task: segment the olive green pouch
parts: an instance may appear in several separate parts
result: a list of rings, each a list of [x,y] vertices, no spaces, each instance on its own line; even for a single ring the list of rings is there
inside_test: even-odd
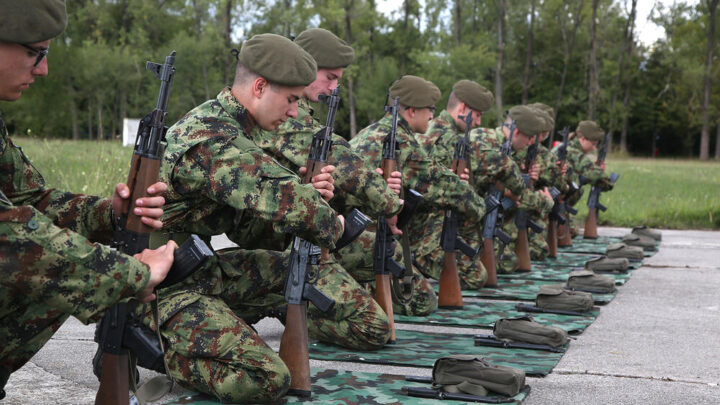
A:
[[[492,332],[497,339],[537,344],[559,347],[565,345],[569,339],[566,331],[560,328],[551,326],[544,326],[534,321],[532,317],[528,316],[508,318],[503,318],[496,321]]]
[[[662,241],[662,235],[660,231],[652,229],[644,225],[640,226],[637,226],[632,229],[631,233],[651,238],[657,241]]]
[[[577,270],[570,273],[566,286],[573,290],[584,291],[592,293],[606,294],[615,291],[615,278],[596,274],[591,270]]]
[[[644,256],[643,249],[639,247],[635,246],[629,246],[624,243],[614,243],[607,246],[606,256],[610,258],[626,258],[629,260],[641,261]]]
[[[585,268],[589,270],[604,272],[616,271],[619,272],[626,272],[629,268],[629,260],[626,258],[616,258],[600,257],[595,259],[590,260],[585,263]]]
[[[631,233],[626,235],[622,237],[622,242],[630,246],[635,246],[643,248],[645,250],[651,251],[656,249],[656,241],[649,237]]]
[[[585,292],[564,290],[562,285],[546,285],[540,287],[539,291],[536,298],[536,306],[543,309],[548,309],[569,311],[578,312],[586,312],[592,310],[594,303],[592,294]]]
[[[473,355],[452,355],[436,360],[433,369],[433,388],[441,388],[447,392],[456,393],[460,392],[480,396],[487,396],[489,391],[510,396],[517,395],[525,385],[525,371],[509,367],[492,365],[484,359]]]

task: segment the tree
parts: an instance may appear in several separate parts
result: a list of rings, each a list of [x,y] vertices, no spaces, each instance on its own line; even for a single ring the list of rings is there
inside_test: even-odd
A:
[[[709,17],[705,66],[704,79],[704,97],[702,109],[702,126],[700,144],[700,159],[705,160],[709,159],[710,119],[711,78],[712,63],[715,37],[715,23],[716,12],[719,0],[706,0],[705,3],[708,7]]]

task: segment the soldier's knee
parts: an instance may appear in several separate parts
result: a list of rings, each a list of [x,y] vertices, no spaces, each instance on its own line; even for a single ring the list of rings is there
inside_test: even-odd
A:
[[[223,381],[213,387],[216,395],[220,400],[226,403],[263,403],[274,402],[283,397],[289,388],[290,384],[290,373],[286,365],[278,358],[273,361],[264,364],[262,370],[250,371],[246,369],[238,370],[235,376],[229,376],[223,379]],[[238,380],[243,382],[238,384]]]

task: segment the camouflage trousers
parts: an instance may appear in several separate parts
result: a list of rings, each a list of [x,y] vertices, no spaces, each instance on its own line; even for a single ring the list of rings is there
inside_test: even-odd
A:
[[[543,220],[538,216],[533,216],[533,220],[541,226],[543,227],[543,231],[536,233],[531,230],[528,231],[529,247],[531,260],[541,261],[546,259],[549,251],[549,248],[544,235],[547,231],[547,222]]]
[[[365,230],[358,238],[349,245],[340,250],[336,255],[339,262],[357,282],[367,286],[369,291],[374,292],[375,280],[375,273],[373,267],[373,258],[375,238],[375,232]],[[437,297],[433,288],[422,274],[413,265],[413,289],[412,296],[408,299],[400,297],[393,289],[393,312],[397,314],[415,316],[423,316],[434,312],[437,307]],[[405,264],[400,243],[396,243],[394,259],[404,266]]]
[[[225,402],[264,402],[273,401],[285,394],[289,384],[289,371],[278,355],[273,352],[243,319],[258,318],[273,310],[280,310],[285,304],[283,290],[289,262],[289,251],[282,252],[259,250],[225,249],[217,252],[213,265],[219,266],[222,272],[222,293],[218,296],[203,295],[190,292],[180,292],[163,300],[161,315],[161,333],[168,343],[166,353],[171,375],[188,388],[215,396]],[[355,349],[368,350],[380,348],[388,341],[390,334],[387,316],[367,292],[335,262],[331,261],[314,266],[317,288],[335,301],[334,307],[325,314],[310,304],[308,310],[308,333],[313,338]],[[145,322],[153,328],[152,316],[146,311]]]
[[[423,230],[417,234],[425,236],[411,241],[411,248],[415,256],[416,266],[426,277],[439,280],[443,267],[445,253],[441,246],[441,238],[444,215],[440,213],[432,213],[424,221]],[[479,289],[483,287],[487,278],[487,272],[480,260],[481,254],[476,254],[473,259],[458,251],[457,256],[457,268],[463,289]],[[459,227],[459,235],[470,245],[474,247],[482,246],[480,230],[467,223]]]

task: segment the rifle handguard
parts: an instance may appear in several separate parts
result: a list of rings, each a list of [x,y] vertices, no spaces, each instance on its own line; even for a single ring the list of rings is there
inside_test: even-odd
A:
[[[197,235],[193,234],[174,252],[174,259],[173,264],[166,277],[155,289],[165,288],[182,281],[202,266],[209,258],[213,256],[213,252],[202,239],[200,239]]]
[[[335,244],[335,248],[330,252],[334,253],[348,245],[358,237],[367,227],[372,220],[357,209],[353,209],[345,218],[345,224],[344,231],[340,239]]]
[[[412,189],[408,189],[404,196],[404,202],[403,207],[399,214],[398,213],[397,227],[404,230],[407,225],[417,209],[417,208],[423,197],[420,193]]]

